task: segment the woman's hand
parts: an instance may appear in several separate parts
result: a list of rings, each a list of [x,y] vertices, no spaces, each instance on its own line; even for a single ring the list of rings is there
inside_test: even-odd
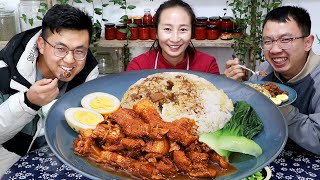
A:
[[[234,58],[236,59],[228,60],[227,61],[225,65],[225,68],[224,75],[229,78],[236,80],[241,80],[245,77],[246,73],[245,72],[241,67],[235,65],[240,64],[240,62],[238,58]]]

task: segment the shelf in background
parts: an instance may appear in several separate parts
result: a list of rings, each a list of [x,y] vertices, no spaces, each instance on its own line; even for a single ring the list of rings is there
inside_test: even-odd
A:
[[[224,40],[218,39],[216,40],[192,40],[193,45],[196,47],[231,47],[231,46],[234,41],[232,40]],[[100,41],[99,39],[98,46],[101,47],[123,47],[123,46],[126,42],[126,40],[107,40],[101,39]],[[130,40],[129,43],[129,47],[151,47],[154,41],[152,40]],[[1,49],[5,46],[8,41],[0,41],[0,49]]]
[[[193,45],[196,47],[231,47],[231,46],[234,41],[232,40],[224,40],[218,39],[216,40],[192,40]],[[126,40],[106,40],[103,39],[99,40],[99,47],[123,47],[123,46],[126,42]],[[152,40],[130,40],[128,46],[131,47],[151,47],[154,41]]]

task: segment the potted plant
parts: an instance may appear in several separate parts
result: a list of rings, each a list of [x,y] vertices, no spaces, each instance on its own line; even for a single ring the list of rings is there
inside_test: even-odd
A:
[[[281,6],[282,0],[270,0],[266,1],[260,0],[233,0],[232,2],[226,1],[233,13],[234,17],[234,21],[237,26],[235,30],[243,33],[243,36],[234,36],[234,43],[232,46],[234,53],[243,63],[247,64],[250,68],[255,69],[257,62],[262,62],[264,61],[262,53],[262,46],[256,42],[261,42],[262,36],[262,24],[265,16],[271,9]]]

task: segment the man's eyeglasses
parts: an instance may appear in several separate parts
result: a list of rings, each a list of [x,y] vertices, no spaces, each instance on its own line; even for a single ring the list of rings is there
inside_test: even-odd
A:
[[[70,50],[67,46],[63,45],[54,45],[54,46],[50,43],[44,38],[43,38],[45,42],[49,44],[50,46],[54,48],[54,55],[58,57],[63,58],[71,51],[73,52],[73,58],[76,60],[81,61],[85,59],[88,51],[88,49],[84,48],[77,48],[73,50]]]
[[[274,40],[263,40],[262,42],[262,46],[263,50],[271,50],[273,46],[273,43],[276,42],[277,46],[281,49],[286,50],[291,48],[292,46],[292,41],[298,39],[304,38],[308,36],[300,36],[302,37],[286,38],[281,38]]]

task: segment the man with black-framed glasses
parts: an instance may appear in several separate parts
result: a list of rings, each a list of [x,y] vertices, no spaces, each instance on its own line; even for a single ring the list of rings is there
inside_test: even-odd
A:
[[[45,14],[41,27],[34,28],[21,33],[14,36],[0,52],[0,149],[0,178],[6,170],[12,166],[19,158],[28,152],[46,143],[41,130],[43,126],[43,120],[41,108],[58,98],[66,92],[75,87],[85,82],[96,78],[99,74],[96,60],[89,49],[92,32],[92,21],[90,16],[86,13],[77,8],[67,5],[55,5]]]
[[[320,155],[320,56],[315,54],[312,50],[312,45],[314,41],[314,36],[310,34],[311,30],[311,22],[309,14],[306,10],[300,7],[290,6],[284,6],[275,9],[267,14],[263,24],[262,41],[261,43],[266,61],[261,64],[257,69],[266,72],[267,76],[259,76],[253,75],[250,79],[257,79],[265,81],[271,81],[284,84],[294,89],[297,93],[297,98],[292,104],[279,108],[287,121],[288,127],[288,134],[290,139],[303,148],[315,154]],[[235,65],[239,63],[239,59],[235,58],[226,62],[225,75],[230,78],[240,80],[244,75],[244,71]]]

